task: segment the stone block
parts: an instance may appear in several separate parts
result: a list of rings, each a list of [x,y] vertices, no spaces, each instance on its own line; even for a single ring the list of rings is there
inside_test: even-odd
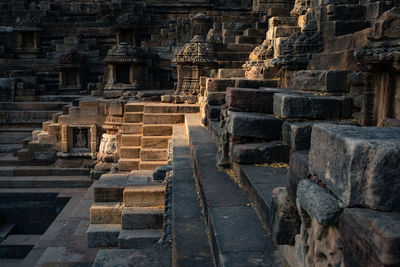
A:
[[[269,140],[281,140],[282,120],[275,117],[264,114],[258,113],[252,113],[240,112],[228,111],[228,124],[227,126],[229,133],[235,136],[246,137],[251,137]]]
[[[242,69],[218,69],[218,77],[221,78],[225,78],[240,77],[244,77],[245,75],[244,70]]]
[[[122,116],[123,114],[123,103],[121,102],[111,102],[109,107],[108,108],[108,114],[114,116]]]
[[[236,79],[235,85],[230,87],[247,88],[254,88],[267,87],[271,87],[275,88],[278,87],[278,81],[276,80],[268,79],[262,80],[242,79]]]
[[[273,108],[274,114],[286,119],[291,118],[323,119],[336,119],[340,118],[341,114],[341,109],[342,107],[340,98],[336,97],[324,96],[319,96],[307,94],[283,93],[275,93],[274,96],[274,103]]]
[[[126,188],[124,191],[124,203],[126,207],[157,207],[164,206],[165,190],[165,185],[137,185],[137,186]]]
[[[358,208],[349,208],[344,210],[340,218],[339,227],[342,236],[343,252],[343,261],[346,266],[400,266],[400,215],[397,213],[390,213]]]
[[[91,224],[88,229],[87,231],[87,235],[88,247],[117,247],[118,245],[118,238],[121,231],[121,225],[117,224]]]
[[[287,121],[283,123],[282,130],[282,137],[283,141],[291,147],[291,151],[306,150],[310,149],[311,134],[313,125],[320,123],[330,123],[335,124],[352,125],[357,126],[357,123],[353,121],[319,121],[297,122],[293,122]]]
[[[248,112],[265,113],[273,113],[273,95],[279,91],[279,89],[273,90],[254,89],[246,88],[227,88],[226,97],[226,101],[229,110],[238,111]]]
[[[162,208],[152,207],[125,207],[122,212],[122,229],[126,230],[129,229],[161,229],[163,226],[163,221],[164,211]]]
[[[340,204],[337,198],[328,191],[315,183],[310,179],[304,179],[298,183],[297,192],[297,199],[302,207],[310,216],[318,221],[318,223],[325,225],[331,225],[336,223],[342,210],[339,206]]]
[[[122,207],[120,203],[121,202],[102,202],[100,203],[93,203],[90,209],[90,223],[93,224],[119,224],[121,223],[121,219]]]
[[[241,164],[258,164],[271,163],[288,162],[290,149],[280,141],[273,141],[266,143],[251,143],[239,144],[233,145],[231,158],[233,162]]]
[[[293,89],[300,90],[312,91],[329,92],[349,92],[350,87],[347,81],[347,77],[350,72],[348,71],[341,71],[319,70],[303,70],[301,71],[297,71],[293,83]]]
[[[208,92],[207,97],[207,104],[212,105],[221,105],[225,104],[225,100],[226,94],[225,92]]]
[[[300,218],[298,214],[296,206],[290,200],[288,197],[288,194],[285,187],[278,187],[273,189],[272,194],[272,200],[270,210],[270,219],[271,231],[272,237],[276,244],[281,245],[294,245],[295,239],[295,235],[299,233],[300,229]]]
[[[347,207],[361,206],[384,211],[400,211],[400,128],[392,128],[361,127],[326,124],[319,124],[314,126],[312,134],[309,163],[311,173],[319,178],[344,204]]]
[[[209,92],[225,92],[227,87],[234,87],[235,85],[235,80],[231,79],[229,79],[223,78],[225,79],[219,78],[208,78],[206,82],[206,90]]]
[[[172,133],[173,129],[172,125],[143,125],[143,135],[146,136],[172,136]]]
[[[217,105],[206,105],[206,116],[208,120],[213,121],[219,121],[220,119],[221,110],[221,106]]]
[[[304,150],[302,151],[297,151],[291,154],[287,176],[287,182],[286,186],[288,194],[288,196],[291,200],[291,201],[295,202],[297,197],[297,189],[298,183],[302,180],[310,178],[310,173],[308,168],[308,164],[309,156],[308,158],[309,150]]]

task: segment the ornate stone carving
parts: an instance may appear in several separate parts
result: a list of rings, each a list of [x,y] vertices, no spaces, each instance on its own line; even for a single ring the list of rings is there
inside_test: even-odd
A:
[[[297,17],[303,15],[304,15],[308,12],[311,7],[311,0],[295,0],[295,4],[293,8],[290,13],[291,16]]]
[[[143,55],[141,48],[137,47],[131,46],[124,42],[121,43],[117,45],[115,45],[110,49],[108,51],[107,56],[104,61],[105,63],[118,62],[140,62]]]
[[[400,72],[400,8],[392,8],[392,9],[383,13],[379,19],[374,23],[370,32],[369,37],[373,42],[373,43],[356,52],[355,51],[355,56],[358,61],[359,66],[362,70],[369,71],[377,70],[381,71],[386,70]]]
[[[213,66],[217,61],[214,55],[214,49],[211,43],[206,41],[206,36],[212,25],[212,19],[204,14],[201,13],[194,16],[191,21],[193,37],[188,44],[187,42],[180,50],[176,52],[174,57],[173,62],[177,64],[178,79],[176,95],[197,95],[200,91],[200,84],[199,82],[200,76],[208,76],[213,68]]]
[[[316,20],[309,20],[306,25],[302,32],[300,32],[293,34],[287,39],[282,41],[279,47],[280,52],[280,56],[272,60],[272,64],[279,68],[286,69],[297,70],[306,68],[309,60],[312,54],[320,52],[322,48],[322,37],[320,33],[317,29]]]

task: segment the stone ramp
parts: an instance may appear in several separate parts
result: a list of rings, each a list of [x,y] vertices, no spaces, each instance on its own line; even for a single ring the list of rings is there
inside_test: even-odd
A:
[[[219,266],[279,266],[283,264],[277,254],[275,245],[252,206],[251,202],[235,180],[226,173],[217,168],[215,157],[217,149],[211,138],[211,134],[206,129],[201,126],[199,117],[194,115],[186,115],[186,128],[189,138],[190,147],[195,167],[196,178],[199,184],[201,197],[204,205],[213,253],[215,264]]]
[[[190,153],[188,145],[188,138],[185,134],[184,126],[174,126],[173,145],[173,171],[172,194],[172,229],[173,249],[172,266],[212,266],[213,262],[211,250],[206,231],[205,220],[199,200],[197,196],[196,186],[193,173],[193,163],[190,157]]]

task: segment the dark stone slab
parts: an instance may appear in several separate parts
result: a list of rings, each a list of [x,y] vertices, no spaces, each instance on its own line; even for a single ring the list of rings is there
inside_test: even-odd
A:
[[[253,88],[268,87],[272,87],[276,88],[278,85],[278,81],[276,80],[260,80],[242,79],[237,79],[234,86],[236,87],[247,88]]]
[[[274,117],[260,113],[253,113],[239,112],[229,111],[228,114],[229,117],[228,122],[228,129],[229,133],[235,136],[252,137],[270,140],[280,140],[281,136],[282,126],[282,120]]]
[[[266,143],[251,143],[239,144],[233,145],[232,154],[232,161],[236,163],[245,164],[260,164],[267,163],[288,162],[289,158],[290,148],[281,141],[273,141]]]
[[[367,209],[353,208],[346,208],[343,212],[340,218],[339,225],[342,237],[344,265],[349,266],[400,266],[400,214],[396,213],[380,212]]]
[[[288,193],[288,197],[294,202],[296,201],[297,193],[297,185],[301,180],[310,178],[310,173],[308,168],[308,164],[309,156],[308,158],[309,150],[304,150],[302,151],[297,151],[291,154],[287,176],[287,182],[286,186]]]
[[[273,108],[274,114],[282,118],[288,119],[289,118],[296,118],[319,119],[337,119],[341,117],[342,102],[339,97],[325,96],[319,96],[307,94],[283,93],[274,94],[274,104]]]
[[[226,97],[226,101],[229,110],[236,111],[248,112],[265,113],[273,113],[273,96],[276,92],[280,92],[280,89],[273,90],[253,89],[249,88],[227,88]]]
[[[244,252],[261,252],[273,256],[275,249],[273,242],[264,229],[261,222],[258,218],[252,207],[216,207],[214,208],[210,208],[209,215],[209,222],[212,233],[211,235],[214,246],[214,251],[215,255],[220,255],[219,260],[222,258],[225,253],[244,253],[241,257],[236,259],[238,263],[242,263],[242,265],[248,261],[248,256],[251,256]],[[223,261],[216,264],[219,265],[223,265]]]
[[[310,179],[306,179],[299,182],[297,189],[297,199],[304,210],[313,218],[317,220],[320,224],[327,225],[331,225],[336,223],[339,216],[342,210],[339,206],[339,201],[330,193],[325,189],[316,184]]]
[[[360,206],[386,211],[396,210],[400,210],[400,128],[357,127],[327,124],[318,124],[313,127],[309,163],[311,173],[319,178],[347,207]]]

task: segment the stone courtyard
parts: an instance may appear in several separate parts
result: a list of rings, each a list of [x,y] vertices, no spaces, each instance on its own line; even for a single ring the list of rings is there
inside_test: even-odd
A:
[[[400,266],[400,0],[173,0],[130,1],[126,0],[0,0],[0,267],[22,267],[222,266],[333,267]]]

